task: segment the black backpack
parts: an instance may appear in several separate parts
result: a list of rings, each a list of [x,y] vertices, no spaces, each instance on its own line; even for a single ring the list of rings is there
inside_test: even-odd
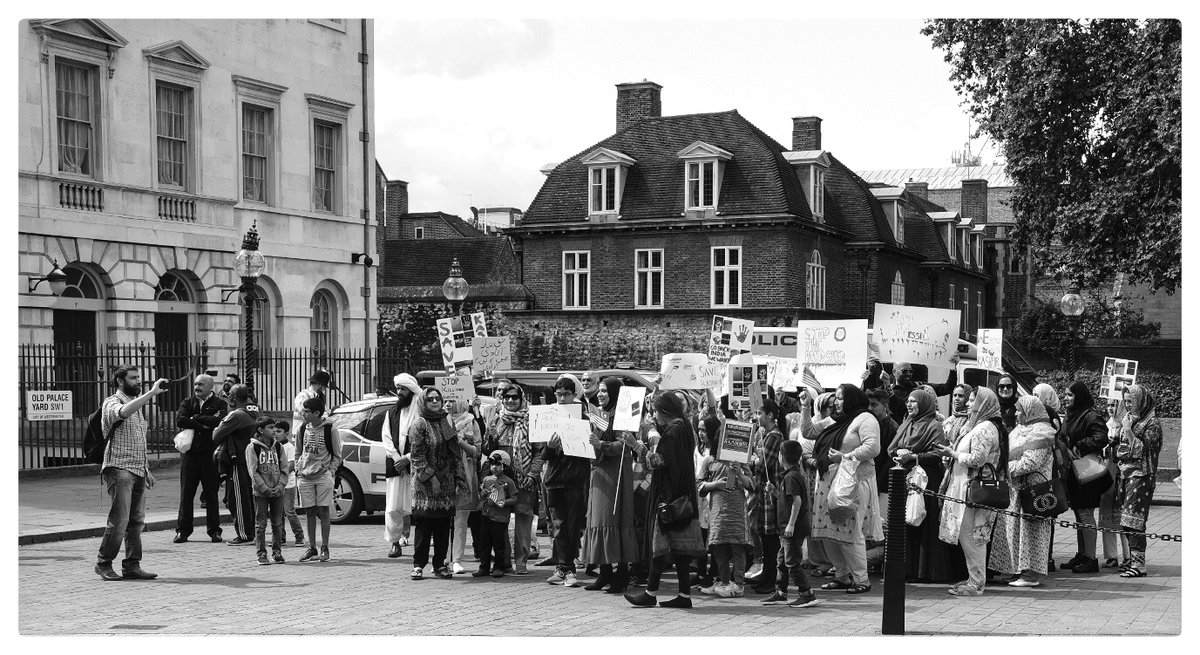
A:
[[[106,436],[102,431],[102,416],[103,408],[99,408],[89,416],[84,436],[83,449],[85,461],[90,464],[102,464],[107,446],[116,430],[123,424],[125,419],[119,419],[113,423]]]
[[[334,457],[332,450],[332,423],[327,421],[324,425],[324,441],[327,453]],[[297,451],[303,451],[303,441],[307,428],[310,424],[306,421],[302,426],[297,435]]]

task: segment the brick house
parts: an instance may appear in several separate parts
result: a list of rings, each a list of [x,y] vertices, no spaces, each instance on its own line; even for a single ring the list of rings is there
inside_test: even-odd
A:
[[[791,149],[785,148],[735,111],[661,116],[661,85],[644,82],[618,85],[615,134],[546,169],[547,178],[519,225],[506,230],[521,256],[522,279],[532,298],[530,309],[506,312],[508,332],[517,336],[521,364],[581,366],[630,360],[652,366],[662,353],[701,349],[713,313],[749,318],[762,325],[793,325],[796,319],[872,317],[875,301],[943,307],[974,306],[990,280],[975,257],[980,238],[976,223],[901,188],[871,187],[822,146],[820,117],[794,117]]]

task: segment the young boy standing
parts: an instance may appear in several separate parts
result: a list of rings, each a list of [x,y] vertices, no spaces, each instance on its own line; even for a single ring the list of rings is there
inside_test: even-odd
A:
[[[777,557],[776,591],[761,601],[765,606],[786,603],[790,607],[802,608],[815,606],[819,603],[801,566],[801,544],[810,531],[809,515],[810,509],[806,481],[799,465],[802,454],[802,448],[799,442],[787,440],[781,444],[778,457],[784,470],[781,477],[775,520],[781,544]],[[798,591],[797,600],[787,603],[788,574]]]
[[[515,482],[505,474],[505,469],[510,463],[508,452],[496,449],[489,457],[490,475],[486,476],[481,483],[479,507],[482,514],[481,528],[479,536],[480,560],[480,569],[471,575],[479,578],[489,574],[496,578],[503,577],[503,570],[508,567],[506,552],[507,529],[512,507],[517,503],[517,488]]]
[[[317,396],[303,400],[302,415],[304,422],[297,432],[296,463],[297,487],[302,507],[306,510],[307,524],[310,537],[310,546],[300,558],[300,562],[310,562],[319,558],[316,546],[316,523],[319,517],[321,525],[321,542],[319,561],[326,562],[330,560],[328,545],[330,529],[330,508],[333,498],[334,477],[342,461],[341,453],[342,443],[339,432],[324,416],[325,402],[321,396]]]
[[[277,441],[275,421],[267,417],[257,419],[255,426],[255,434],[245,452],[245,462],[252,486],[255,511],[255,543],[257,550],[257,561],[259,565],[271,564],[267,557],[265,539],[266,525],[269,517],[272,530],[272,559],[277,563],[285,563],[280,549],[284,538],[283,515],[283,499],[287,477],[292,463],[284,459],[282,445]]]
[[[291,439],[291,425],[286,421],[280,420],[275,423],[277,439],[282,442],[284,458],[289,464],[288,479],[283,496],[284,502],[284,518],[289,524],[294,535],[296,546],[304,546],[304,530],[295,510],[296,498],[296,477],[293,464],[295,457],[295,446]]]

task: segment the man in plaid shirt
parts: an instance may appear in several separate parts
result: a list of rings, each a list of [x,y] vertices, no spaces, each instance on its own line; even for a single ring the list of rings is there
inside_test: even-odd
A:
[[[121,366],[114,373],[115,393],[106,398],[102,406],[102,430],[106,436],[117,421],[122,420],[106,447],[100,473],[111,499],[111,506],[94,569],[101,578],[107,581],[126,579],[141,580],[155,579],[157,575],[143,570],[140,565],[142,551],[141,540],[145,516],[145,490],[154,487],[154,479],[148,467],[146,441],[147,423],[141,409],[154,397],[166,391],[167,379],[158,379],[149,391],[141,393],[140,373],[135,367]],[[122,572],[119,576],[113,569],[112,562],[118,554],[123,539],[126,545],[126,556],[122,563]]]

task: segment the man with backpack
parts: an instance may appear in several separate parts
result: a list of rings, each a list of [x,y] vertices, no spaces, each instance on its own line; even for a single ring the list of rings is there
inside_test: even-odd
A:
[[[226,543],[232,546],[253,544],[255,527],[253,489],[248,470],[243,460],[255,432],[255,425],[259,417],[257,406],[250,404],[251,392],[247,385],[238,384],[231,388],[229,398],[230,411],[213,432],[213,441],[217,448],[218,465],[227,472],[225,502],[231,514],[236,537]]]
[[[146,442],[147,422],[141,410],[151,399],[167,390],[167,379],[158,379],[149,391],[141,393],[140,372],[134,367],[122,366],[115,369],[113,381],[117,391],[105,399],[101,408],[101,429],[104,440],[101,476],[112,502],[94,570],[104,580],[150,580],[158,576],[141,569],[141,539],[145,518],[145,491],[154,487],[154,478],[148,467]],[[122,540],[126,547],[121,575],[112,570],[112,562],[119,553]]]

